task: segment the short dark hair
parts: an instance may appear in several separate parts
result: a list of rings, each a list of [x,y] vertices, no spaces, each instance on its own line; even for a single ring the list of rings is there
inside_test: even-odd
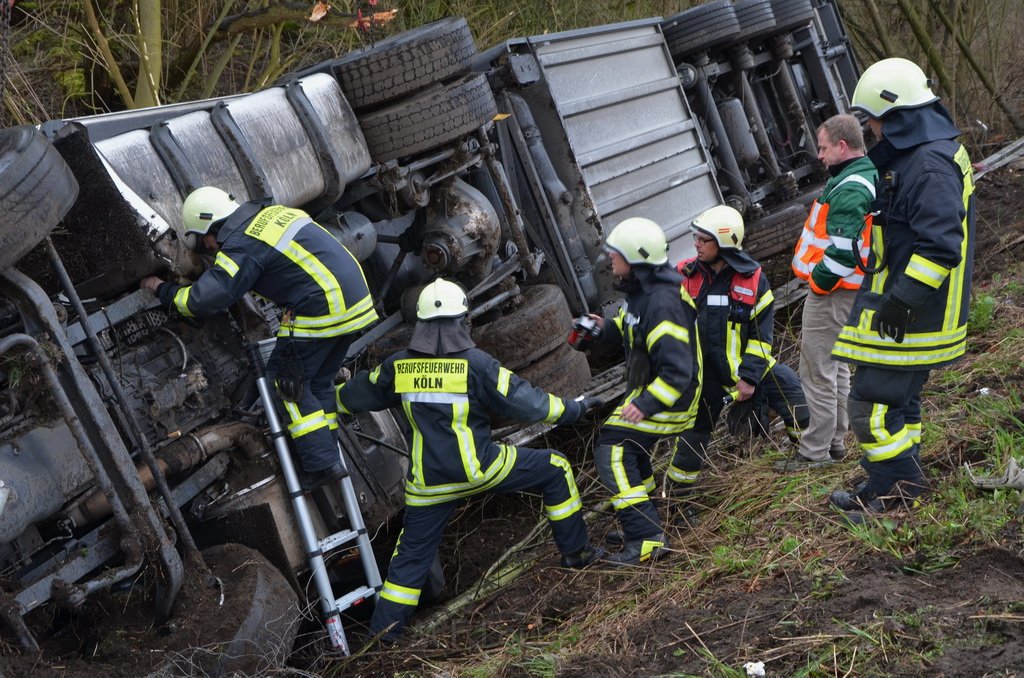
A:
[[[824,131],[833,144],[844,140],[850,148],[854,150],[864,152],[865,146],[861,124],[855,116],[848,114],[839,114],[828,119],[819,126],[819,131]]]

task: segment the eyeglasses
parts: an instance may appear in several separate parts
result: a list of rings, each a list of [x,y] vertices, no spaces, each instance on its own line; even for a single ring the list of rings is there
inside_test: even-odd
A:
[[[709,244],[717,241],[715,239],[710,237],[695,233],[693,236],[694,241],[698,243],[705,244]]]

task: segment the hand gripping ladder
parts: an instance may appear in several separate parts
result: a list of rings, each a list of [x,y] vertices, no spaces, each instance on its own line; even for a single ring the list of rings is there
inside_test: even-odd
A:
[[[289,442],[290,438],[279,417],[274,393],[267,377],[258,345],[254,343],[249,349],[257,377],[256,382],[267,418],[271,434],[292,503],[311,571],[320,599],[322,617],[333,647],[347,656],[351,653],[341,621],[340,613],[369,597],[377,598],[382,587],[382,582],[352,482],[347,472],[347,465],[339,442],[339,455],[342,466],[346,468],[346,475],[340,480],[340,490],[351,529],[343,530],[321,539],[317,538],[313,522],[292,459]],[[336,598],[325,567],[324,554],[353,541],[357,544],[367,584]]]

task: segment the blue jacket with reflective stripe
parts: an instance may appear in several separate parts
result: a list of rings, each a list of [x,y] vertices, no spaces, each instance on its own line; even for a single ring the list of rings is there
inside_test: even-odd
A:
[[[442,356],[432,356],[407,350],[392,355],[371,372],[361,371],[337,389],[339,412],[352,413],[402,407],[411,428],[410,463],[406,484],[406,502],[415,505],[429,505],[480,492],[494,486],[508,475],[515,463],[515,447],[495,443],[491,437],[491,414],[498,414],[525,422],[574,423],[584,414],[582,403],[552,395],[512,373],[486,352],[476,347]]]
[[[358,262],[339,241],[302,211],[284,206],[265,206],[251,201],[243,205],[227,219],[217,235],[221,247],[212,266],[191,285],[163,284],[158,290],[160,302],[186,316],[208,316],[224,310],[250,290],[293,312],[295,319],[290,329],[294,336],[308,338],[340,336],[365,328],[377,319],[364,275]],[[282,327],[280,334],[285,334],[290,328]]]
[[[848,324],[842,330],[833,350],[833,357],[848,362],[908,370],[931,369],[951,362],[965,353],[974,246],[974,189],[972,165],[965,149],[955,138],[956,130],[940,103],[928,108],[894,112],[882,122],[886,138],[869,152],[880,174],[869,267],[883,266],[880,272],[865,277]],[[888,291],[913,309],[903,342],[880,338],[876,330],[875,312],[880,296]]]

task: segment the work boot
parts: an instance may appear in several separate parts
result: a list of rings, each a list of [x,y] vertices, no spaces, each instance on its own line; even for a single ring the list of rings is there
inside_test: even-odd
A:
[[[829,497],[829,504],[845,512],[846,519],[856,524],[862,524],[867,516],[896,510],[913,508],[919,504],[918,499],[927,488],[923,476],[911,480],[905,479],[894,482],[884,493],[879,494],[871,489],[871,480],[861,483],[851,492],[840,490],[833,491]]]
[[[624,541],[622,549],[618,552],[607,556],[606,560],[611,564],[619,566],[626,565],[638,565],[645,562],[656,560],[668,554],[664,534],[660,532],[654,535],[638,539]]]
[[[562,568],[582,569],[592,564],[606,555],[606,551],[599,546],[594,545],[588,542],[584,547],[575,553],[562,555],[560,563]]]
[[[300,484],[303,493],[308,493],[321,486],[331,483],[337,483],[348,475],[347,471],[342,465],[340,460],[328,468],[312,472],[307,472],[299,466],[296,469]]]
[[[823,468],[833,464],[834,460],[831,456],[823,460],[817,460],[806,457],[797,451],[793,456],[784,461],[777,462],[773,465],[776,469],[785,472],[794,472],[811,469]]]
[[[844,444],[832,444],[829,449],[829,455],[833,461],[841,461],[847,456],[847,450]]]

